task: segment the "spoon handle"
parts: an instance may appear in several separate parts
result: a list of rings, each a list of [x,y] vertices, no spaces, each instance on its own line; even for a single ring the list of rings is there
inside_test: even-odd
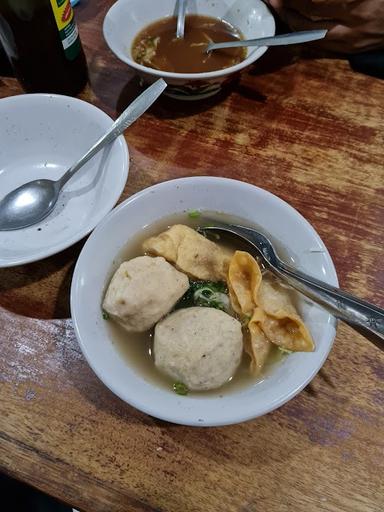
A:
[[[278,275],[286,280],[289,284],[303,293],[310,298],[326,307],[338,318],[346,322],[353,327],[357,327],[374,334],[384,341],[384,309],[378,307],[338,288],[330,285],[293,268],[279,260],[275,270]]]
[[[274,46],[295,44],[308,42],[323,39],[327,33],[327,30],[314,30],[310,31],[306,31],[296,32],[269,37],[254,39],[233,41],[217,43],[211,43],[207,45],[206,51],[211,51],[211,50],[235,47],[262,46]]]
[[[150,107],[166,88],[167,84],[163,79],[159,79],[135,99],[111,126],[109,130],[86,152],[58,181],[60,188],[87,162],[104,147],[116,139],[119,135],[123,133],[126,128],[132,124]]]
[[[252,245],[265,264],[267,269],[307,297],[326,308],[335,316],[348,324],[382,349],[384,345],[384,310],[336,287],[328,284],[320,280],[295,269],[281,260],[277,255],[269,239],[264,235],[253,229],[238,225],[227,225],[219,223],[215,220],[205,219],[207,226],[202,227],[202,231],[223,231],[239,237]]]
[[[184,38],[185,20],[186,10],[186,6],[187,0],[178,0],[177,5],[177,28],[176,35],[177,39],[181,39]]]

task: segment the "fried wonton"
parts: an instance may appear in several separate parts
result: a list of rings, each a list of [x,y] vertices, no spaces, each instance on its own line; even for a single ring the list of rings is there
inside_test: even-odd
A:
[[[264,278],[257,262],[250,254],[242,251],[236,251],[230,262],[228,273],[228,285],[232,307],[239,315],[246,319],[249,332],[245,339],[245,349],[251,358],[251,371],[256,372],[261,370],[271,350],[273,344],[277,345],[292,351],[310,351],[314,349],[314,344],[310,334],[304,323],[297,313],[287,289],[281,286],[272,276]]]
[[[272,344],[264,333],[261,327],[265,314],[260,308],[256,308],[253,315],[248,324],[249,335],[246,335],[244,348],[251,358],[250,369],[252,373],[259,373],[264,366],[273,346]]]
[[[260,268],[257,262],[249,253],[242,251],[236,251],[230,262],[228,273],[228,286],[232,307],[237,314],[251,317],[257,305],[257,295],[262,280],[262,276]]]
[[[281,285],[273,278],[263,279],[259,289],[258,298],[259,305],[266,313],[266,317],[262,324],[262,328],[267,337],[275,344],[291,351],[314,351],[314,343],[310,334],[303,321],[298,314],[293,304],[288,290]]]
[[[258,293],[262,280],[262,276],[260,268],[257,262],[249,253],[242,251],[236,251],[231,260],[228,273],[228,286],[232,308],[235,312],[246,320],[249,332],[245,334],[244,341],[244,345],[245,351],[251,356],[251,363],[250,368],[253,373],[258,373],[263,367],[272,347],[271,343],[265,335],[261,328],[261,324],[265,317],[265,313],[258,305]]]
[[[222,281],[226,281],[230,259],[232,254],[206,238],[188,226],[182,225],[175,225],[158,235],[150,238],[144,241],[143,246],[144,252],[153,255],[162,256],[168,261],[175,264],[178,269],[193,278],[201,280]]]

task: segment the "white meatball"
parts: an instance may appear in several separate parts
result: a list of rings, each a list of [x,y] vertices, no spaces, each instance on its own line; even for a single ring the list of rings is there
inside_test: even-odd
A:
[[[155,323],[169,312],[183,295],[189,287],[188,276],[177,270],[162,257],[141,256],[121,264],[112,279],[107,290],[103,304],[103,308],[109,315],[123,326],[128,332],[143,332],[153,327]]]
[[[157,367],[172,378],[183,383],[191,390],[206,390],[218,388],[227,382],[234,374],[240,362],[243,348],[241,323],[224,312],[216,309],[203,307],[192,307],[179,310],[172,313],[156,325],[154,339],[154,360]]]

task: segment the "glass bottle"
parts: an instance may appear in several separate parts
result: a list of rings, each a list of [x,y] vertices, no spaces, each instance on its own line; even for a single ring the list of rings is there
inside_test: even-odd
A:
[[[16,76],[26,92],[45,92],[75,95],[81,91],[85,85],[88,77],[86,61],[75,21],[72,7],[69,0],[0,0],[0,41],[12,65]]]

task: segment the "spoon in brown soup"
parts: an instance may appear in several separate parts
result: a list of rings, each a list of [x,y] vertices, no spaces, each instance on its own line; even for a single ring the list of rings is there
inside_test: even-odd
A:
[[[228,41],[216,43],[213,42],[208,44],[205,50],[207,52],[214,50],[229,48],[255,46],[259,47],[266,46],[275,46],[297,44],[323,39],[327,35],[327,30],[313,30],[309,31],[304,31],[296,32],[269,37],[260,38],[256,39]]]
[[[184,37],[185,22],[186,8],[187,0],[178,0],[177,3],[177,23],[176,38],[179,39],[185,38]]]

